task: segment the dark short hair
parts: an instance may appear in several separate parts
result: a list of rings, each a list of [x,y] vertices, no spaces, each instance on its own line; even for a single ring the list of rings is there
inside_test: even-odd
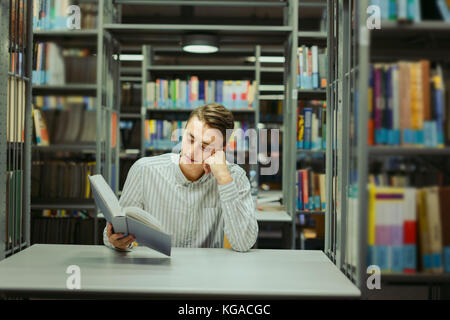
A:
[[[222,105],[218,103],[211,103],[198,107],[191,112],[187,121],[188,123],[191,118],[195,116],[201,121],[205,122],[210,128],[218,129],[221,133],[223,137],[223,146],[225,146],[227,141],[226,130],[229,129],[234,129],[234,118],[232,112],[227,109]]]

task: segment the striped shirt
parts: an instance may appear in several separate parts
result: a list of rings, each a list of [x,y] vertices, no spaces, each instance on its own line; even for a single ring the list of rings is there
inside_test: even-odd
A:
[[[258,229],[254,204],[250,192],[250,184],[245,172],[239,165],[227,162],[227,166],[232,178],[230,183],[220,186],[212,173],[208,174],[204,173],[198,180],[191,182],[184,176],[179,165],[180,153],[168,153],[157,156],[141,158],[132,165],[128,174],[119,202],[122,207],[135,206],[147,211],[158,219],[164,231],[172,235],[172,247],[205,247],[220,248],[224,246],[224,233],[232,248],[237,251],[247,251],[253,246],[257,239]],[[104,234],[104,244],[113,248],[108,239],[105,227]]]

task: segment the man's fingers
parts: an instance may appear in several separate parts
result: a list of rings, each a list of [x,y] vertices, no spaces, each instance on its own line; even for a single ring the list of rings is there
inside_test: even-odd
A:
[[[135,237],[132,235],[128,235],[128,236],[122,239],[115,241],[117,242],[119,246],[127,247],[130,244],[135,240]]]
[[[108,223],[107,228],[107,233],[108,239],[112,234],[112,224],[110,223]]]
[[[112,234],[109,238],[110,242],[113,241],[115,241],[123,237],[125,235],[121,233],[116,233],[118,234]]]

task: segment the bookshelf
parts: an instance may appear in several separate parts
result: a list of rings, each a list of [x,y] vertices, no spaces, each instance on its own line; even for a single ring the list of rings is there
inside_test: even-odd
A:
[[[295,207],[296,211],[295,220],[292,225],[294,234],[292,246],[296,247],[295,242],[298,236],[299,249],[305,249],[309,223],[315,224],[316,233],[315,244],[323,243],[326,236],[324,222],[328,207],[327,193],[329,189],[328,184],[329,174],[328,151],[320,141],[320,146],[311,147],[305,147],[305,142],[297,142],[295,155],[296,163],[295,171],[297,176],[295,183],[297,190]],[[300,110],[296,117],[298,124],[293,128],[298,141],[305,140],[306,118],[305,110],[310,108],[312,113],[322,116],[326,114],[326,121],[317,120],[321,123],[316,131],[321,141],[327,141],[328,146],[328,137],[323,135],[322,127],[325,123],[328,129],[328,115],[331,111],[328,103],[325,109],[321,103],[311,104],[315,101],[327,102],[327,87],[325,83],[321,83],[322,79],[326,79],[328,84],[328,70],[325,64],[327,60],[328,40],[328,33],[323,29],[327,25],[321,25],[319,31],[302,30],[299,26],[297,33],[299,50],[296,54],[298,72],[299,74],[296,80],[296,90],[297,100],[293,110]],[[310,51],[314,48],[317,55],[316,62],[322,54],[323,64],[317,80],[317,84],[313,84],[314,79],[309,80],[304,78],[302,74],[309,73],[310,66],[305,66],[305,49]],[[318,2],[303,5],[324,10],[328,7],[326,2]],[[304,195],[305,189],[309,189],[309,205],[313,199],[314,206],[307,208]],[[327,14],[326,19],[322,16],[321,24],[329,23]],[[304,174],[308,174],[308,183],[304,186]],[[319,192],[317,184],[321,186],[320,198],[314,195]],[[307,60],[307,65],[311,64],[311,60]],[[314,138],[310,135],[310,144]],[[313,61],[313,68],[318,68]],[[302,19],[300,17],[299,24],[301,26]],[[302,133],[300,139],[299,129]],[[302,6],[301,0],[298,5]],[[321,181],[320,175],[324,176]],[[311,178],[315,179],[314,183]]]
[[[97,54],[97,63],[102,55],[110,56],[105,45],[118,39],[118,46],[131,45],[140,46],[144,43],[158,42],[162,39],[177,42],[181,34],[190,31],[211,31],[227,41],[233,41],[239,45],[244,43],[255,47],[269,45],[281,46],[286,58],[286,62],[283,67],[274,68],[262,66],[247,66],[243,68],[239,66],[229,68],[219,65],[205,66],[207,65],[194,66],[196,72],[205,73],[213,71],[217,73],[238,72],[253,74],[255,78],[260,77],[260,73],[284,72],[286,90],[282,90],[284,104],[282,129],[287,133],[283,135],[283,160],[283,183],[284,197],[288,213],[292,218],[293,227],[296,219],[294,192],[290,190],[295,184],[293,177],[296,168],[297,154],[295,150],[295,136],[296,120],[291,106],[296,105],[298,99],[323,99],[327,96],[325,90],[298,90],[295,83],[296,57],[298,40],[308,44],[316,43],[323,44],[327,41],[325,32],[305,31],[298,31],[298,11],[300,6],[309,7],[310,3],[294,1],[276,2],[234,1],[233,6],[265,7],[269,5],[282,9],[284,18],[281,25],[219,25],[151,24],[134,24],[122,23],[120,15],[123,6],[181,5],[185,3],[170,1],[105,1],[98,1],[99,13],[97,20],[97,27],[93,29],[66,31],[40,30],[34,34],[42,41],[53,41],[67,48],[87,47]],[[111,130],[108,123],[99,125],[98,121],[114,113],[114,108],[104,101],[115,99],[114,94],[110,97],[113,85],[106,82],[114,76],[104,79],[98,77],[94,85],[41,85],[33,87],[33,92],[44,94],[88,94],[96,97],[101,108],[97,108],[97,136],[102,136],[101,130]],[[108,179],[118,170],[117,160],[120,156],[118,149],[109,148],[108,135],[102,140],[96,139],[95,158],[105,160],[97,163],[96,172],[101,172]],[[141,68],[130,67],[120,69],[122,81],[135,81],[143,73]],[[38,154],[66,153],[72,151],[67,145],[49,147],[33,147]],[[153,64],[144,72],[172,72],[177,71],[189,72],[192,66],[161,67]],[[194,1],[190,3],[195,6],[230,6],[230,1],[216,1],[212,2]],[[240,117],[253,117],[255,123],[260,123],[259,112],[239,111],[234,113]],[[92,148],[77,147],[72,153],[92,153]],[[97,74],[106,74],[108,67],[97,64]],[[281,99],[280,90],[276,96],[267,96],[267,99]],[[256,92],[263,100],[267,91]],[[164,117],[174,111],[162,111],[160,116]],[[130,153],[122,152],[122,157],[132,157]],[[130,115],[121,114],[118,120],[124,119]],[[36,202],[36,206],[47,203],[48,201]],[[118,19],[113,19],[114,13],[118,13]],[[184,110],[175,115],[182,117]],[[138,115],[134,114],[130,117],[135,120]],[[152,116],[159,112],[151,110]],[[140,113],[141,120],[145,117]],[[294,235],[292,242],[294,246]]]
[[[71,118],[81,126],[73,128],[78,134],[76,139],[69,138],[69,134],[65,133],[63,139],[57,136],[58,131],[53,132],[53,138],[58,137],[58,141],[47,145],[33,145],[33,164],[38,163],[42,168],[56,166],[55,160],[78,164],[77,169],[63,169],[72,171],[72,175],[67,176],[73,181],[77,188],[69,189],[60,184],[61,188],[66,190],[64,194],[47,192],[43,195],[43,187],[39,186],[31,205],[32,210],[75,210],[89,212],[90,221],[93,225],[93,244],[100,244],[97,231],[99,224],[94,204],[90,196],[89,188],[83,186],[87,181],[87,174],[101,173],[112,187],[113,191],[118,192],[120,131],[119,126],[120,95],[119,76],[119,61],[120,47],[118,41],[102,28],[105,22],[114,22],[116,14],[108,1],[82,1],[76,4],[82,6],[83,16],[81,22],[81,29],[74,29],[50,27],[51,23],[35,18],[34,43],[53,43],[64,55],[64,70],[56,70],[65,73],[65,79],[59,83],[42,84],[39,80],[32,88],[34,97],[46,96],[49,102],[51,96],[65,101],[62,111],[59,104],[53,111],[52,106],[43,112],[55,113],[54,118],[62,121],[61,113],[70,112],[66,117]],[[83,120],[76,118],[79,105],[85,103],[88,96],[91,100],[82,109]],[[84,53],[87,49],[89,60],[77,61],[77,57]],[[77,68],[68,69],[71,63]],[[56,24],[61,17],[56,14]],[[69,120],[67,130],[71,129]],[[73,194],[78,189],[81,193]],[[65,195],[72,195],[68,199]],[[48,16],[53,20],[53,15]]]
[[[2,120],[0,128],[0,170],[2,178],[0,189],[0,260],[18,252],[30,246],[30,194],[31,114],[31,69],[32,59],[31,52],[33,37],[31,28],[32,4],[30,0],[22,1],[3,1],[0,6],[0,59],[0,116]]]
[[[431,62],[430,68],[421,70],[421,76],[430,74],[429,84],[422,85],[415,91],[426,92],[426,88],[433,83],[432,75],[439,76],[439,65],[445,70],[449,47],[439,45],[450,33],[449,25],[441,21],[429,21],[425,20],[414,22],[381,21],[381,29],[368,29],[366,23],[368,16],[366,9],[371,1],[327,1],[332,22],[328,29],[329,34],[333,35],[329,41],[333,50],[330,54],[333,64],[329,86],[330,100],[334,112],[332,121],[332,159],[326,159],[333,162],[333,176],[336,180],[333,184],[330,214],[327,218],[328,237],[326,241],[326,252],[347,277],[355,283],[366,297],[371,295],[366,285],[368,263],[380,264],[382,285],[419,285],[429,287],[429,298],[442,298],[443,289],[448,283],[448,273],[423,270],[422,233],[418,231],[413,243],[415,258],[410,259],[415,265],[411,274],[394,269],[394,259],[387,268],[378,260],[368,261],[375,247],[381,245],[384,238],[375,234],[376,245],[368,243],[368,239],[373,239],[369,228],[374,222],[369,210],[375,193],[368,187],[373,178],[384,175],[395,176],[397,165],[408,167],[412,162],[415,167],[414,172],[426,176],[432,180],[421,180],[413,176],[407,186],[412,186],[413,191],[418,193],[426,187],[437,185],[448,185],[448,140],[443,147],[426,145],[434,143],[432,138],[421,140],[420,134],[428,135],[432,130],[420,125],[416,128],[413,121],[405,127],[383,122],[381,127],[370,127],[378,109],[378,95],[374,88],[378,85],[373,75],[376,69],[386,65],[386,75],[397,67],[398,63],[406,61],[408,68],[415,68],[414,64],[425,59]],[[413,209],[404,211],[415,212],[415,230],[419,230],[423,216],[430,216],[439,211],[430,207],[422,207],[423,203],[414,193]],[[390,104],[388,93],[392,92],[392,110],[403,103],[396,104],[395,91],[403,86],[412,87],[414,83],[401,84],[403,70],[399,72],[399,83],[392,80],[393,87],[381,93]],[[427,99],[423,92],[420,118],[425,122],[440,121],[434,113],[427,119],[425,107],[428,103],[434,111],[436,101]],[[383,135],[374,136],[384,128],[393,132],[398,128],[402,129],[400,141],[383,143]],[[409,136],[405,130],[411,129],[418,130],[412,144],[405,143]],[[439,176],[440,182],[433,181],[435,173]],[[401,169],[406,177],[410,174],[406,169]],[[448,102],[444,102],[443,108],[448,111]],[[411,108],[416,101],[410,96]],[[400,193],[406,198],[406,187]],[[391,250],[397,244],[390,241]],[[403,260],[402,270],[408,267]],[[411,242],[400,242],[405,247]],[[422,2],[422,7],[432,3]],[[426,201],[431,201],[425,192]],[[407,109],[399,109],[401,114]],[[333,21],[341,21],[338,25]],[[395,180],[390,180],[389,185]]]

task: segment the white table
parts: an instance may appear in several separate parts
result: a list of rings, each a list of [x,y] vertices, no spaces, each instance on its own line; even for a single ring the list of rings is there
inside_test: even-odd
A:
[[[279,250],[261,250],[255,249],[245,253],[236,252],[230,249],[194,248],[173,248],[171,258],[144,247],[138,247],[132,252],[121,252],[102,246],[60,245],[49,245],[37,244],[0,262],[0,295],[28,297],[85,298],[174,298],[339,298],[360,298],[360,291],[336,267],[321,251]],[[81,289],[68,289],[65,284],[69,276],[66,271],[70,265],[80,266],[81,276]]]

